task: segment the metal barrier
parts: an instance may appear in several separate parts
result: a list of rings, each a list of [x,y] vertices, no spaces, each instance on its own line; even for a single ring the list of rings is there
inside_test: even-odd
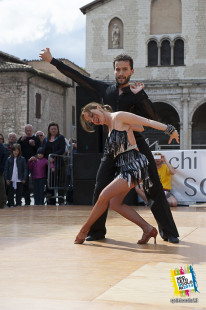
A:
[[[69,171],[71,163],[70,162],[70,152],[67,156],[54,154],[50,154],[48,158],[48,171],[47,182],[47,186],[51,193],[46,195],[46,199],[47,201],[53,199],[58,199],[59,204],[66,204],[66,200],[65,196],[70,184]]]

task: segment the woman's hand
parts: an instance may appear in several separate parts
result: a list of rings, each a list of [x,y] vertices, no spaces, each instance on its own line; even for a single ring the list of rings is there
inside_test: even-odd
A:
[[[131,85],[130,86],[130,90],[135,94],[136,94],[141,91],[144,87],[144,83],[137,82],[139,83],[135,82],[134,81],[134,86],[133,84]]]
[[[169,141],[168,142],[169,145],[171,143],[174,138],[179,145],[179,135],[177,131],[178,130],[175,130],[170,137]]]

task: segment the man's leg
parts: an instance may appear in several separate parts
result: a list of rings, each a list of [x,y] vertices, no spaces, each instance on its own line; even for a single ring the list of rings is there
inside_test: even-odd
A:
[[[96,182],[93,197],[93,204],[94,206],[101,192],[109,183],[113,181],[115,175],[116,169],[115,161],[112,157],[104,156],[101,161],[100,167],[99,167],[96,178]],[[105,223],[106,221],[108,209],[102,214],[102,215],[92,226],[90,230],[86,239],[87,241],[91,241],[95,240],[102,239],[105,237],[106,231]]]
[[[153,184],[153,185],[149,190],[149,196],[154,202],[151,208],[151,210],[158,224],[161,237],[166,241],[177,243],[179,241],[177,237],[179,236],[173,217],[166,198],[163,189],[162,185],[160,181],[153,155],[152,154],[148,146],[143,137],[138,137],[136,141],[140,152],[144,154],[147,158],[149,162],[149,175]]]

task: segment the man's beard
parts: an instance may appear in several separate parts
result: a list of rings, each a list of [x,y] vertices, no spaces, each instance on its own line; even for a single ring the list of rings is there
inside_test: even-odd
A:
[[[123,82],[119,82],[118,79],[117,77],[116,80],[116,81],[118,85],[125,85],[129,83],[131,76],[131,75],[125,79],[124,80]]]

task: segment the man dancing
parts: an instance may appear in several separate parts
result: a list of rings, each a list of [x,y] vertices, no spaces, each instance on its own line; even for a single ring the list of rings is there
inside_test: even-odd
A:
[[[123,54],[118,55],[114,60],[113,64],[116,83],[112,85],[104,82],[92,79],[83,75],[69,66],[58,60],[52,57],[49,48],[45,48],[40,54],[40,58],[55,66],[59,71],[73,80],[89,92],[94,101],[110,105],[114,111],[124,111],[133,113],[150,119],[157,120],[157,115],[154,106],[143,89],[144,85],[136,82],[132,85],[129,84],[130,79],[134,72],[133,65],[133,60],[130,56]],[[161,237],[166,241],[173,243],[179,243],[178,232],[161,184],[159,178],[154,158],[143,136],[138,132],[134,132],[136,141],[139,151],[145,155],[149,162],[149,175],[153,185],[149,190],[149,194],[148,198],[153,200],[154,202],[151,208],[153,214],[157,222]],[[109,156],[104,156],[101,161],[100,167],[97,173],[96,182],[93,199],[93,203],[95,204],[101,192],[113,179],[116,171],[115,160]],[[106,211],[92,226],[86,240],[91,241],[105,238],[106,230],[105,224],[107,215]]]

